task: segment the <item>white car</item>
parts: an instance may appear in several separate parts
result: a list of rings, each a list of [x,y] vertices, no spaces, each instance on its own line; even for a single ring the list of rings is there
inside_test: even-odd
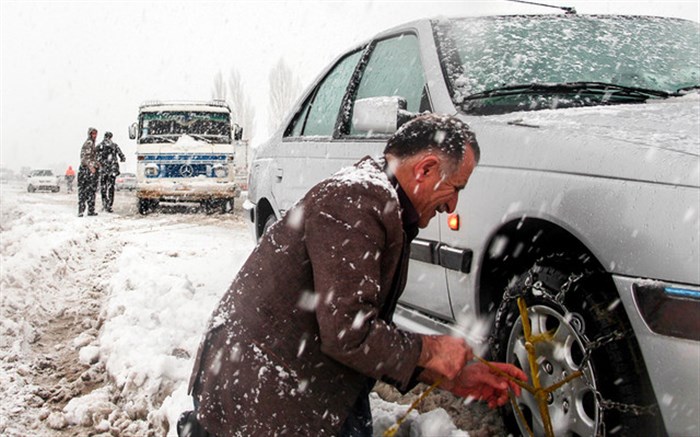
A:
[[[514,435],[596,436],[601,435],[699,435],[700,381],[700,116],[700,26],[694,22],[667,18],[623,16],[566,15],[472,17],[415,21],[386,31],[340,55],[308,89],[279,131],[256,149],[250,172],[247,208],[253,233],[257,238],[319,180],[367,155],[380,155],[388,137],[404,119],[424,111],[456,115],[474,129],[481,149],[481,161],[456,205],[457,221],[441,213],[412,243],[408,282],[394,318],[398,325],[413,330],[472,332],[479,319],[492,326],[489,351],[494,359],[514,363],[531,376],[530,386],[552,388],[528,391],[502,410],[508,432]]]
[[[126,190],[132,191],[136,189],[136,185],[137,181],[136,176],[134,173],[125,172],[127,173],[122,173],[116,177],[115,183],[115,187],[117,191]]]
[[[59,192],[60,190],[58,179],[51,169],[38,169],[31,171],[27,179],[27,192],[34,192],[38,190],[42,190],[54,192]]]

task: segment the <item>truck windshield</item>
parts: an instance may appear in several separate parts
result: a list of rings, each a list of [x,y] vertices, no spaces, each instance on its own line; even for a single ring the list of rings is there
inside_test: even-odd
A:
[[[231,131],[230,114],[221,112],[187,111],[161,111],[159,112],[143,112],[139,118],[139,143],[176,142],[179,137],[186,134],[200,140],[212,143],[231,143]]]
[[[563,107],[642,102],[681,94],[696,87],[700,82],[700,25],[691,21],[667,18],[634,16],[607,16],[546,15],[542,16],[506,16],[440,20],[433,23],[443,68],[456,107],[465,113],[481,115]]]

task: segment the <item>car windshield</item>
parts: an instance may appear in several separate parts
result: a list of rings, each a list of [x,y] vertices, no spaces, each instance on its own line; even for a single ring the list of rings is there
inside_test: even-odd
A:
[[[542,16],[504,16],[438,20],[433,23],[441,61],[455,105],[465,113],[486,114],[564,107],[622,103],[640,103],[649,99],[669,97],[697,87],[700,81],[700,25],[690,21],[658,17],[546,15]]]
[[[176,142],[179,137],[186,134],[200,140],[212,143],[231,143],[231,127],[229,114],[223,112],[169,111],[145,112],[141,114],[139,122],[140,128],[139,143]]]
[[[53,176],[53,172],[50,170],[37,170],[33,172],[32,176],[38,177],[49,176]]]

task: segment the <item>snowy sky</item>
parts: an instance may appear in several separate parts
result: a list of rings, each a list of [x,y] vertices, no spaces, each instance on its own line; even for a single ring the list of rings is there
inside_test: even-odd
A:
[[[77,165],[79,152],[89,126],[98,128],[100,140],[104,131],[111,130],[127,157],[126,170],[135,169],[135,142],[128,139],[127,126],[136,119],[138,105],[147,99],[205,100],[210,99],[215,75],[221,71],[226,78],[233,67],[237,69],[255,107],[257,123],[253,144],[262,141],[270,132],[267,125],[268,72],[282,56],[306,87],[327,64],[344,50],[386,28],[421,17],[515,13],[548,13],[556,10],[498,0],[484,1],[226,1],[183,2],[91,1],[0,1],[0,82],[0,166],[18,170],[22,167],[47,167],[62,171],[68,164]],[[575,7],[579,13],[624,13],[681,17],[700,22],[700,1],[553,1],[549,2]]]

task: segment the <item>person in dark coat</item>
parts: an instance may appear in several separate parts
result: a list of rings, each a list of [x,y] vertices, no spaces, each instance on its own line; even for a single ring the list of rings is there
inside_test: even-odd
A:
[[[245,263],[214,312],[196,358],[190,382],[196,413],[182,416],[180,435],[309,435],[372,436],[372,423],[368,394],[377,379],[407,391],[419,381],[430,383],[441,381],[441,387],[460,395],[486,400],[492,405],[503,405],[508,399],[507,386],[519,394],[518,386],[488,370],[483,363],[468,364],[474,355],[464,339],[443,335],[421,335],[396,328],[391,319],[406,282],[411,239],[439,212],[452,212],[480,156],[476,139],[463,122],[451,117],[428,114],[405,124],[388,142],[382,159],[365,158],[316,185],[269,229]],[[525,380],[519,368],[496,362],[507,373]]]
[[[95,198],[98,180],[98,174],[99,164],[95,146],[95,142],[97,135],[97,130],[92,127],[88,129],[88,137],[81,148],[80,159],[80,164],[78,174],[78,198],[79,202],[78,209],[78,216],[82,217],[87,205],[87,216],[96,216],[95,207]]]
[[[113,208],[115,185],[116,178],[120,173],[119,162],[125,162],[125,157],[117,144],[112,141],[113,134],[109,131],[105,132],[103,141],[97,145],[97,155],[100,165],[100,186],[102,205],[104,211],[109,212],[113,212]]]

